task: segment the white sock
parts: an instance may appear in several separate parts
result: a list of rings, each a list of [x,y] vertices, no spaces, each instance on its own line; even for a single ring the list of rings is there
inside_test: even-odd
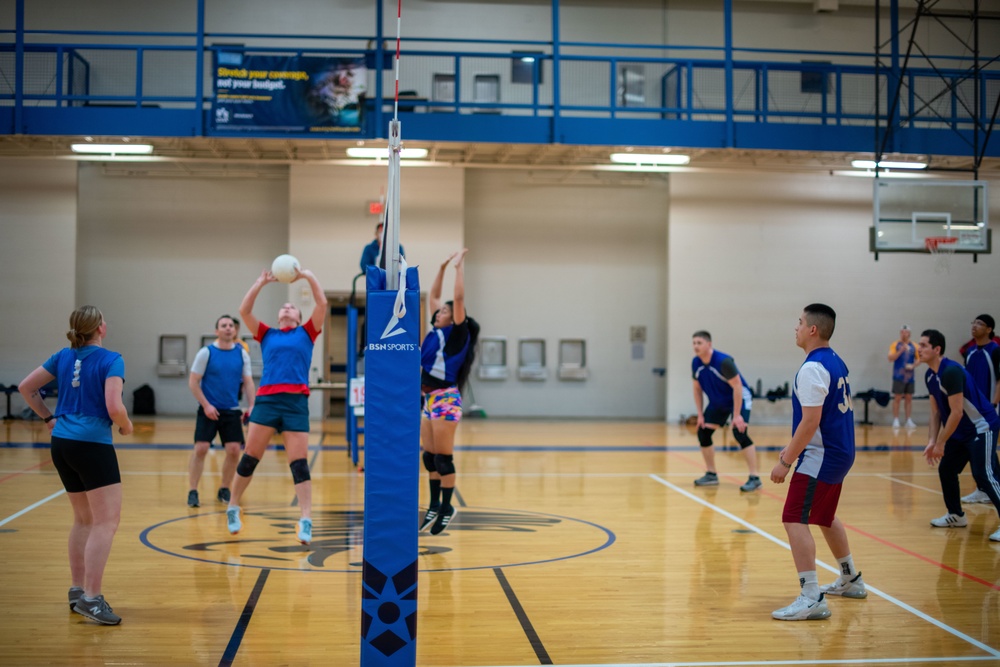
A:
[[[814,571],[799,572],[800,585],[802,590],[802,594],[813,600],[818,600],[820,596],[818,581],[817,571],[813,570]]]
[[[855,577],[858,573],[854,564],[852,555],[848,554],[846,557],[837,559],[841,569],[840,578],[843,581],[849,581]]]

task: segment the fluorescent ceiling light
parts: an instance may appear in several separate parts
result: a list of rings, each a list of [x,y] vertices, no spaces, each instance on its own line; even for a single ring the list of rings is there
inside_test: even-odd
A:
[[[910,179],[925,179],[931,176],[928,174],[915,173],[911,171],[895,171],[897,172],[867,170],[863,171],[859,170],[855,171],[847,170],[834,170],[829,173],[835,176],[844,176],[870,178],[876,178],[876,172],[879,178]]]
[[[356,147],[346,148],[347,156],[355,158],[380,159],[388,159],[389,155],[389,147],[378,148]],[[420,159],[426,157],[428,153],[427,149],[419,148],[410,149],[404,148],[400,150],[400,157],[404,159]]]
[[[872,160],[853,160],[850,166],[860,169],[927,169],[927,164],[922,162],[881,161],[877,163]]]
[[[71,150],[76,153],[97,154],[124,155],[147,155],[153,153],[153,146],[148,144],[107,144],[83,143],[81,144],[71,144]]]
[[[610,155],[611,162],[626,164],[667,165],[687,165],[690,161],[690,157],[686,155],[674,154],[615,153]]]

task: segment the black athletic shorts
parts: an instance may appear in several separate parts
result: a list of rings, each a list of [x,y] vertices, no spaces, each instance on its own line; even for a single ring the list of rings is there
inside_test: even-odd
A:
[[[221,443],[237,442],[241,444],[245,444],[244,434],[242,426],[242,411],[238,409],[219,410],[219,420],[211,420],[205,415],[203,407],[199,407],[196,420],[196,428],[193,442],[211,442],[218,433]]]
[[[732,409],[713,409],[711,402],[708,407],[704,411],[704,420],[706,427],[710,424],[724,427],[728,422],[732,414]],[[750,421],[750,410],[744,406],[741,410],[741,416],[748,425]]]
[[[113,445],[68,439],[53,436],[51,440],[51,455],[53,463],[67,492],[79,493],[122,482],[116,454]]]

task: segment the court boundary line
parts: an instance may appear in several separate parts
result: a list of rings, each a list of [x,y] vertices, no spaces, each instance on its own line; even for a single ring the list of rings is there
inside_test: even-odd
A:
[[[238,651],[264,587],[271,570],[265,568],[260,573],[237,623],[229,642],[219,663],[219,667],[231,667]]]
[[[866,583],[866,589],[923,620],[943,630],[991,655],[993,659],[1000,659],[1000,650],[989,646],[896,598]],[[655,473],[648,476],[658,483],[718,513],[734,522],[739,524],[759,535],[790,551],[790,545],[751,523],[659,477]],[[840,570],[817,559],[816,564],[835,574],[840,574]],[[762,663],[716,663],[720,664],[764,664]],[[829,664],[849,664],[851,663],[833,662]],[[770,664],[784,664],[779,661]],[[823,661],[813,661],[821,665]],[[802,663],[786,663],[790,664],[804,664]]]
[[[501,587],[531,646],[540,664],[545,665],[552,665],[553,663],[538,634],[513,590],[501,567],[494,567],[493,571],[499,582]]]
[[[30,505],[0,521],[0,527],[1,527],[34,509],[57,497],[66,493],[65,489],[61,489],[55,493],[37,502]]]

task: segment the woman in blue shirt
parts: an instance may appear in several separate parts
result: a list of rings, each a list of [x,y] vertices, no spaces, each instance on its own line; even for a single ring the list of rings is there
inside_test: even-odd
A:
[[[107,325],[100,311],[95,306],[82,306],[72,313],[67,335],[72,347],[62,349],[33,371],[20,383],[19,390],[28,404],[46,424],[51,434],[51,455],[73,509],[74,520],[69,539],[69,556],[72,585],[68,593],[70,609],[101,624],[117,626],[121,621],[101,594],[102,578],[120,518],[122,499],[121,478],[112,439],[112,427],[117,425],[120,435],[131,435],[133,426],[123,402],[124,363],[120,354],[104,349],[102,343],[107,333]],[[58,402],[54,412],[49,411],[38,391],[53,380],[58,382]]]
[[[421,428],[421,439],[424,452],[422,456],[423,464],[429,474],[430,498],[429,507],[419,527],[420,532],[429,528],[432,534],[439,534],[445,530],[457,512],[451,502],[456,482],[453,454],[455,433],[462,414],[461,392],[471,369],[479,327],[465,312],[464,258],[468,250],[464,249],[451,255],[440,267],[429,294],[428,307],[432,314],[433,329],[426,335],[421,347],[421,388],[424,404]],[[441,303],[443,277],[449,263],[455,266],[454,297],[452,301]]]

